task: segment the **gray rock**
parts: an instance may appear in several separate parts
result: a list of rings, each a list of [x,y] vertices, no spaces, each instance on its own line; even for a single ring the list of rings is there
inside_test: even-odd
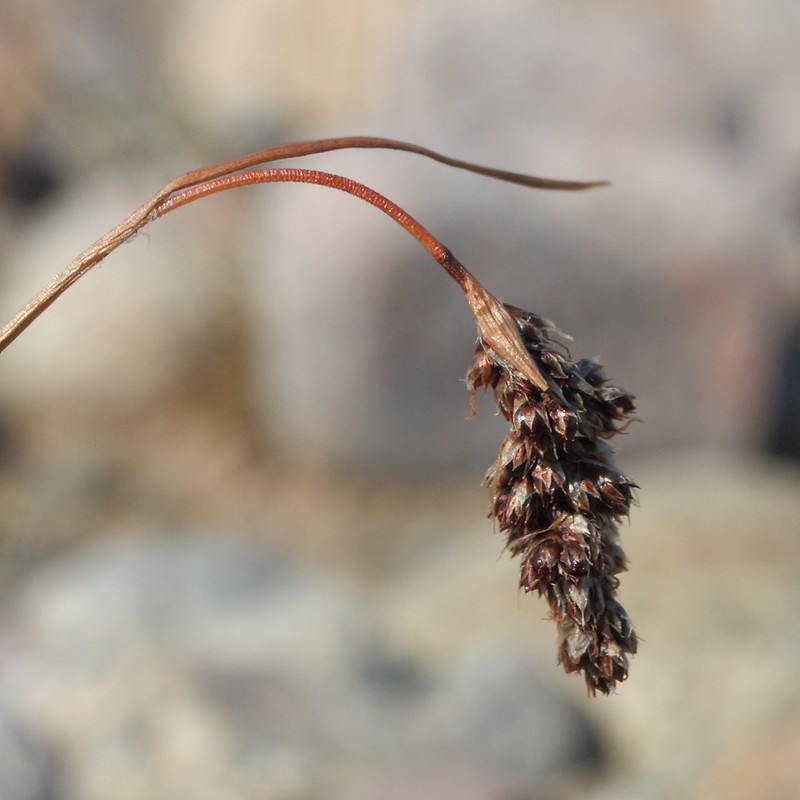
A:
[[[62,791],[60,771],[53,752],[31,726],[25,723],[6,698],[0,698],[0,796],[5,800],[58,800],[65,796]]]
[[[599,734],[591,726],[584,712],[553,691],[551,684],[557,673],[548,671],[548,677],[543,679],[541,666],[531,658],[530,649],[510,640],[488,636],[463,653],[443,683],[441,699],[448,705],[448,713],[443,715],[451,734],[474,760],[490,765],[495,772],[519,790],[528,790],[565,775],[591,774],[603,766],[605,761]]]
[[[364,615],[356,612],[358,599],[345,582],[289,565],[285,559],[265,548],[201,534],[160,537],[127,535],[110,539],[38,571],[28,583],[19,608],[20,617],[43,649],[58,658],[84,657],[101,658],[125,657],[134,648],[164,647],[172,655],[212,668],[216,662],[245,671],[268,660],[272,668],[286,668],[296,676],[305,668],[329,678],[338,670],[348,669],[348,655],[364,632]]]
[[[293,567],[261,547],[200,535],[173,538],[121,537],[76,553],[33,575],[21,596],[15,619],[31,649],[30,667],[17,678],[20,697],[65,754],[71,783],[78,797],[106,798],[118,781],[128,785],[128,797],[178,796],[215,797],[223,791],[237,791],[239,797],[260,797],[265,785],[274,797],[298,796],[310,791],[328,747],[337,747],[332,736],[334,703],[342,694],[369,624],[356,593],[337,578]]]

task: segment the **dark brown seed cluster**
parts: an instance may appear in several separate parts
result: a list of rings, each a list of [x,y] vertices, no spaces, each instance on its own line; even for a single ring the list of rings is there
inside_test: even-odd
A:
[[[479,343],[466,379],[471,392],[481,387],[492,388],[498,408],[511,427],[485,480],[492,493],[492,511],[511,553],[521,558],[521,589],[545,595],[559,630],[559,661],[567,672],[583,671],[590,692],[608,693],[628,675],[628,655],[636,652],[637,638],[626,612],[616,600],[617,574],[625,569],[625,557],[620,544],[618,524],[628,514],[636,485],[615,467],[607,440],[624,427],[634,411],[633,398],[621,389],[608,385],[600,365],[588,358],[574,363],[557,339],[558,331],[550,322],[534,314],[507,305],[527,349],[549,385],[543,392]]]

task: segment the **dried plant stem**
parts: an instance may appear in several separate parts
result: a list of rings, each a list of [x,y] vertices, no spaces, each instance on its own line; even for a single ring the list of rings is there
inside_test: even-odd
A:
[[[605,181],[583,182],[554,180],[491,168],[451,158],[419,146],[400,141],[375,137],[345,137],[295,143],[271,148],[219,164],[187,172],[173,180],[127,218],[79,255],[40,292],[0,329],[0,351],[4,350],[45,310],[76,281],[120,245],[131,238],[150,222],[173,208],[212,193],[248,183],[292,180],[331,186],[358,196],[381,209],[410,232],[461,286],[474,313],[485,345],[521,371],[537,386],[544,389],[548,384],[529,356],[517,332],[516,327],[501,303],[486,291],[437,239],[399,207],[366,187],[338,176],[321,177],[328,174],[302,170],[278,170],[266,177],[267,171],[241,172],[258,164],[349,148],[383,148],[418,154],[447,165],[504,181],[535,188],[576,191],[603,185]],[[170,199],[192,189],[198,190],[180,203],[169,204]]]
[[[192,187],[170,197],[158,205],[151,214],[152,218],[156,218],[203,197],[242,186],[266,183],[305,183],[331,187],[352,195],[373,205],[385,213],[414,236],[433,258],[464,288],[469,275],[465,267],[453,257],[449,250],[421,224],[401,208],[384,196],[364,185],[345,177],[315,170],[283,168],[265,170],[255,170],[217,178]]]
[[[542,390],[547,389],[548,384],[526,349],[515,324],[501,302],[488,292],[447,248],[421,224],[389,199],[361,183],[330,173],[312,170],[284,168],[243,172],[218,178],[192,187],[172,196],[157,206],[150,215],[155,218],[207,195],[246,185],[275,182],[294,182],[314,184],[337,189],[371,204],[386,214],[412,235],[461,287],[478,324],[481,341],[504,361],[518,370]]]

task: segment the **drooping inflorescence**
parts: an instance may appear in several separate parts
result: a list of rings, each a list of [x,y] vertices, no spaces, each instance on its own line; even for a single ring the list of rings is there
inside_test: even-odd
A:
[[[573,362],[565,348],[558,343],[558,332],[551,323],[532,313],[506,305],[517,326],[527,350],[548,385],[544,390],[516,371],[480,340],[467,376],[468,389],[492,388],[498,409],[511,425],[485,480],[492,495],[491,512],[511,554],[521,560],[520,588],[545,596],[559,631],[559,661],[567,672],[583,671],[590,692],[609,692],[628,675],[628,656],[636,652],[637,638],[626,612],[615,598],[619,572],[625,569],[625,557],[620,544],[618,525],[628,514],[636,485],[613,465],[608,439],[624,427],[634,411],[633,397],[621,389],[607,384],[601,366],[589,358]]]
[[[381,193],[346,177],[316,170],[292,168],[254,168],[275,161],[350,148],[383,148],[417,154],[452,167],[514,184],[547,190],[580,191],[607,184],[603,181],[556,180],[491,168],[445,156],[415,144],[377,137],[342,137],[281,145],[179,175],[78,256],[0,328],[0,353],[70,287],[123,243],[158,218],[199,199],[242,186],[265,183],[304,183],[337,189],[375,206],[411,234],[460,286],[478,327],[479,341],[467,379],[469,388],[492,387],[498,407],[512,426],[486,479],[493,495],[491,512],[506,537],[508,549],[522,560],[520,587],[546,596],[561,636],[559,659],[567,671],[584,671],[590,691],[607,693],[627,676],[628,656],[636,651],[637,639],[626,613],[616,600],[617,574],[626,567],[617,527],[628,512],[636,485],[614,467],[607,439],[623,429],[634,409],[632,396],[607,384],[600,365],[588,359],[573,363],[564,347],[558,344],[556,327],[539,316],[502,303],[479,282],[429,230]]]

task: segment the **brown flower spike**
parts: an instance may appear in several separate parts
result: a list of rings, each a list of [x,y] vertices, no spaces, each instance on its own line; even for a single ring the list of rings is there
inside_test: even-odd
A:
[[[481,387],[492,388],[498,408],[511,426],[485,479],[492,495],[492,513],[511,553],[521,559],[520,588],[545,595],[560,633],[559,660],[567,672],[583,671],[590,692],[609,692],[628,675],[628,655],[636,652],[637,639],[627,614],[615,598],[619,572],[625,569],[625,558],[619,541],[618,524],[628,513],[635,484],[613,466],[607,440],[621,429],[634,410],[632,397],[619,388],[607,385],[600,365],[589,359],[573,362],[556,341],[557,332],[552,323],[532,313],[508,306],[527,350],[547,385],[543,387],[509,365],[484,341],[479,341],[466,382],[472,392]]]
[[[584,671],[590,691],[608,692],[627,676],[628,656],[636,651],[636,638],[626,613],[613,597],[625,563],[616,524],[627,515],[635,485],[613,466],[607,440],[620,429],[633,410],[632,396],[606,384],[600,366],[589,360],[573,363],[554,338],[555,327],[538,316],[504,304],[487,291],[435,236],[397,205],[363,184],[325,172],[292,168],[252,169],[260,164],[346,148],[383,148],[415,153],[456,168],[524,186],[552,190],[583,190],[606,183],[553,180],[490,168],[454,159],[406,142],[373,137],[344,137],[283,145],[189,172],[176,178],[75,259],[0,329],[0,352],[80,277],[148,224],[167,213],[211,194],[250,184],[281,182],[309,183],[334,188],[372,204],[407,230],[461,287],[478,326],[479,341],[467,379],[469,388],[492,387],[498,407],[512,426],[486,479],[493,496],[492,511],[513,555],[522,557],[521,588],[546,596],[561,636],[559,659],[567,671]]]

